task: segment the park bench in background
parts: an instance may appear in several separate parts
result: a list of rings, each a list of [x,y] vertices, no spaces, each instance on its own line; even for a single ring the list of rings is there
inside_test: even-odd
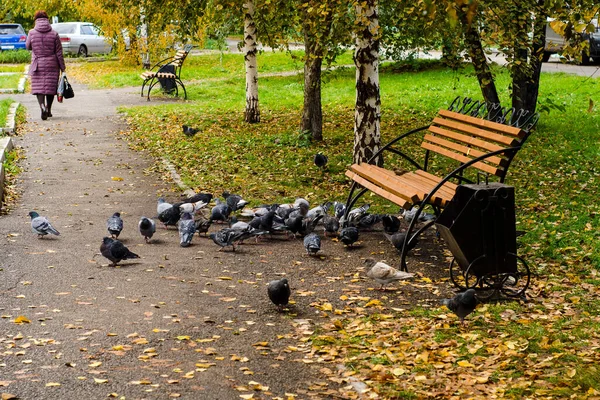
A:
[[[458,96],[447,110],[440,110],[430,125],[415,129],[401,135],[384,146],[366,163],[353,164],[345,174],[353,181],[346,204],[346,222],[349,211],[363,194],[370,191],[408,210],[419,206],[409,226],[401,254],[401,268],[406,271],[406,255],[411,243],[426,229],[435,223],[442,210],[452,201],[459,185],[475,183],[480,175],[495,176],[500,183],[504,182],[509,167],[514,157],[525,142],[539,118],[538,114],[520,110],[506,109],[494,104],[490,105]],[[400,156],[413,166],[414,170],[400,174],[373,164],[386,150]],[[424,135],[420,147],[425,151],[421,162],[417,161],[416,156],[406,155],[406,149],[399,146],[401,140],[424,130]],[[427,205],[433,208],[436,218],[423,225],[413,234],[418,217]],[[449,173],[441,173],[438,168],[445,162],[439,158],[446,159]]]
[[[159,83],[164,92],[178,96],[179,93],[178,86],[182,88],[184,95],[184,99],[187,99],[187,93],[184,85],[181,79],[181,72],[183,64],[193,46],[189,44],[181,50],[177,51],[175,55],[162,60],[154,65],[150,70],[143,72],[140,76],[143,80],[141,92],[141,96],[144,97],[144,91],[146,88],[148,101],[150,100],[150,94],[153,88]]]

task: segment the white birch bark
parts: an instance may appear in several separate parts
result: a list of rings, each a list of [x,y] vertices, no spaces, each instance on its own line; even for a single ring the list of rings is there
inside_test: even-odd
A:
[[[355,163],[368,161],[380,148],[380,97],[379,74],[379,40],[380,30],[378,16],[377,0],[367,0],[361,4],[365,6],[357,5],[356,9],[358,22],[363,28],[356,36],[355,64],[356,68],[356,92],[354,138],[353,161]],[[383,161],[380,157],[376,164],[381,165]]]
[[[256,27],[254,21],[254,0],[249,0],[244,3],[245,14],[244,12],[244,53],[246,77],[246,96],[245,121],[251,123],[256,123],[260,122],[260,117],[258,93],[257,50],[256,38],[257,40]]]

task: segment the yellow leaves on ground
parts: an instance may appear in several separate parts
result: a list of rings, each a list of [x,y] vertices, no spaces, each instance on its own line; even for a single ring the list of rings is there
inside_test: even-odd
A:
[[[121,181],[125,180],[121,177],[117,176],[115,176],[111,177],[111,180],[114,181]]]
[[[26,317],[21,315],[15,318],[14,323],[17,324],[30,323],[31,321]]]

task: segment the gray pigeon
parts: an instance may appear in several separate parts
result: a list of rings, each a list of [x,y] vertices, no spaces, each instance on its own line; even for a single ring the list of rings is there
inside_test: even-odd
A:
[[[41,216],[35,211],[32,211],[28,214],[31,218],[31,228],[34,233],[38,234],[38,237],[41,238],[46,235],[51,234],[59,236],[60,234],[51,224],[45,217]]]
[[[122,244],[119,240],[106,237],[104,237],[100,249],[102,255],[110,261],[112,262],[112,266],[116,266],[120,261],[127,259],[139,258],[139,256],[129,250],[126,246]]]
[[[164,225],[166,229],[170,225],[176,225],[179,220],[181,215],[180,208],[181,203],[172,204],[168,203],[162,197],[158,199],[157,210],[158,215],[157,217]]]
[[[196,194],[183,200],[184,203],[195,203],[199,201],[209,204],[214,196],[210,193],[196,193]]]
[[[340,233],[339,238],[339,240],[347,246],[352,247],[355,242],[358,241],[359,237],[359,232],[357,228],[352,226],[348,226],[350,227],[343,228]]]
[[[302,219],[302,223],[300,231],[298,232],[301,236],[305,236],[313,232],[315,228],[320,221],[323,217],[323,215],[318,215],[314,218],[312,218],[306,217]]]
[[[343,216],[340,220],[340,224],[343,226],[355,226],[358,221],[366,214],[370,207],[370,204],[365,204],[361,206],[350,210],[346,220]]]
[[[108,218],[107,223],[107,229],[112,238],[118,238],[123,228],[123,221],[120,216],[120,212],[115,212],[112,216]]]
[[[399,231],[401,223],[399,218],[393,215],[387,214],[382,216],[382,223],[385,234],[386,233],[391,235]]]
[[[333,205],[334,209],[334,215],[339,219],[341,219],[343,216],[345,212],[346,206],[344,203],[342,203],[335,201]]]
[[[414,274],[398,270],[382,262],[378,262],[371,258],[367,258],[364,262],[369,269],[367,276],[372,279],[381,284],[380,290],[385,290],[384,287],[385,285],[393,282],[398,280],[402,280],[412,278]]]
[[[232,208],[227,204],[222,202],[218,199],[215,199],[216,205],[211,209],[211,213],[210,220],[214,222],[215,221],[221,221],[225,222],[229,220],[229,216],[232,212]]]
[[[141,235],[144,236],[146,243],[150,243],[149,242],[156,230],[156,226],[155,221],[146,217],[142,216],[138,224],[139,230]]]
[[[287,278],[283,278],[279,280],[274,280],[269,283],[267,289],[270,300],[277,306],[279,311],[283,311],[283,307],[288,304],[291,291],[288,282]]]
[[[398,252],[401,252],[404,242],[406,239],[406,232],[398,232],[391,235],[384,233],[384,235],[394,246]],[[415,238],[407,244],[407,251],[409,251],[416,247],[419,239]]]
[[[196,230],[195,223],[191,213],[185,212],[182,216],[178,223],[178,228],[180,239],[180,247],[188,247],[191,243],[193,237]]]
[[[204,200],[200,200],[196,202],[194,202],[184,203],[180,204],[180,210],[181,214],[185,213],[189,213],[193,215],[206,206],[209,203],[202,201]]]
[[[306,217],[312,219],[316,218],[318,216],[323,216],[327,214],[328,210],[331,205],[331,203],[330,202],[326,202],[324,203],[311,209],[306,213]]]
[[[378,223],[381,222],[382,215],[376,214],[367,214],[362,215],[358,221],[350,223],[350,226],[356,226],[358,229],[363,231],[370,230]]]
[[[209,236],[213,241],[213,242],[221,247],[219,250],[220,251],[224,248],[230,246],[234,249],[232,250],[235,251],[235,243],[241,240],[247,239],[249,234],[249,230],[244,230],[240,231],[233,229],[229,228],[225,228],[221,230],[210,234]]]
[[[329,215],[325,215],[323,218],[322,222],[324,227],[324,235],[328,237],[328,234],[332,234],[336,235],[338,231],[340,226],[338,218],[334,216]]]
[[[319,236],[315,233],[311,233],[304,237],[304,239],[303,243],[308,255],[310,256],[315,255],[320,251],[321,244],[321,240]]]
[[[233,212],[243,209],[249,202],[243,199],[240,195],[234,194],[229,193],[228,191],[224,191],[222,195],[226,202]]]
[[[474,311],[478,303],[476,295],[476,291],[473,289],[467,289],[466,291],[458,294],[452,299],[446,299],[442,300],[442,304],[444,305],[453,312],[460,318],[460,322],[464,324],[464,318]]]
[[[206,235],[209,229],[212,224],[212,220],[206,218],[200,214],[195,220],[195,224],[196,232],[198,232],[199,237],[202,233]]]

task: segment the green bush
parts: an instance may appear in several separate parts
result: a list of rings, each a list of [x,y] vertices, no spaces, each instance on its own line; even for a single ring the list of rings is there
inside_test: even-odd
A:
[[[7,63],[12,63],[10,64],[19,63],[31,63],[31,52],[27,50],[12,50],[8,51],[0,51],[0,64]]]

